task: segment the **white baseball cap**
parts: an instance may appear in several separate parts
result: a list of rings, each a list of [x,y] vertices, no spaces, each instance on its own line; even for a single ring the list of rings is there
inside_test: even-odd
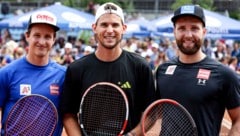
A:
[[[64,47],[65,48],[67,48],[72,49],[73,45],[71,43],[67,42]]]
[[[56,16],[52,13],[48,11],[39,11],[35,12],[31,15],[29,20],[28,29],[29,29],[32,24],[36,24],[41,23],[47,24],[53,26],[54,30],[57,31],[59,30],[59,27],[57,25],[57,20]]]
[[[99,7],[96,12],[95,17],[95,24],[101,15],[102,17],[102,15],[107,13],[114,14],[118,15],[122,20],[123,24],[124,22],[124,15],[122,9],[117,5],[111,2],[108,2],[104,4]]]
[[[94,49],[90,46],[86,46],[84,49],[85,52],[92,52]]]
[[[154,42],[152,45],[152,47],[157,48],[158,50],[159,46],[158,44]]]

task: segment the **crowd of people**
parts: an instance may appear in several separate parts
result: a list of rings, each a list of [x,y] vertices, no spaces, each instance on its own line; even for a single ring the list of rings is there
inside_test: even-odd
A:
[[[151,37],[144,37],[140,38],[132,37],[130,38],[124,38],[121,43],[121,47],[125,50],[132,52],[138,53],[148,61],[152,69],[155,70],[157,66],[168,60],[170,60],[177,56],[178,56],[178,50],[175,39],[167,37],[158,38],[157,40]],[[87,44],[83,39],[77,37],[71,36],[59,36],[57,38],[50,55],[51,58],[60,64],[66,66],[72,62],[86,55],[95,51],[97,46],[97,42],[95,41],[94,36],[89,37]],[[239,73],[240,69],[240,46],[239,41],[228,40],[224,39],[216,39],[204,38],[204,44],[202,47],[203,52],[208,56],[220,62],[229,67],[238,73]],[[8,29],[4,29],[2,33],[0,48],[0,68],[17,59],[22,56],[26,55],[28,48],[24,35],[17,41],[12,39],[11,34]]]

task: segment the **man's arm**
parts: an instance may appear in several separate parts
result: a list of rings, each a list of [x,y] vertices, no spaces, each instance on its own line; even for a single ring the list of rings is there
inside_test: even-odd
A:
[[[78,122],[77,115],[73,114],[64,114],[63,118],[63,122],[65,130],[68,136],[82,136],[81,133],[80,127]]]
[[[229,133],[229,136],[240,136],[240,107],[239,107],[232,109],[228,110],[229,115],[232,121],[232,127]]]

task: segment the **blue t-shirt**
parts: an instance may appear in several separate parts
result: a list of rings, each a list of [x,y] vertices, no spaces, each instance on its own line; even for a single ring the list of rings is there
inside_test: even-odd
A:
[[[22,97],[28,95],[35,94],[39,94],[44,96],[50,99],[55,105],[59,110],[59,100],[62,89],[66,68],[58,64],[53,61],[49,61],[48,65],[42,66],[38,66],[30,64],[26,59],[26,57],[23,57],[17,60],[16,60],[4,67],[0,69],[0,106],[3,110],[2,123],[2,133],[3,135],[5,121],[7,117],[9,112],[14,104]],[[59,114],[59,120],[58,125],[54,133],[54,136],[61,136],[63,126],[62,121]]]

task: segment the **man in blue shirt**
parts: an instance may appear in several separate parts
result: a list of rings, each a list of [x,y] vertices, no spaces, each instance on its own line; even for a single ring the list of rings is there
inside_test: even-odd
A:
[[[58,109],[59,107],[59,98],[62,91],[62,86],[64,78],[65,72],[65,67],[62,66],[53,61],[50,60],[49,55],[52,47],[55,41],[56,33],[59,29],[57,26],[57,21],[55,16],[49,12],[42,11],[40,12],[36,12],[31,15],[28,28],[25,34],[26,39],[29,45],[29,49],[26,56],[14,61],[8,65],[0,69],[0,109],[1,135],[4,135],[4,128],[5,122],[9,112],[15,103],[21,98],[27,95],[35,94],[39,94],[44,96],[51,100]],[[58,122],[57,128],[55,129],[54,136],[61,136],[63,126],[61,119]]]

